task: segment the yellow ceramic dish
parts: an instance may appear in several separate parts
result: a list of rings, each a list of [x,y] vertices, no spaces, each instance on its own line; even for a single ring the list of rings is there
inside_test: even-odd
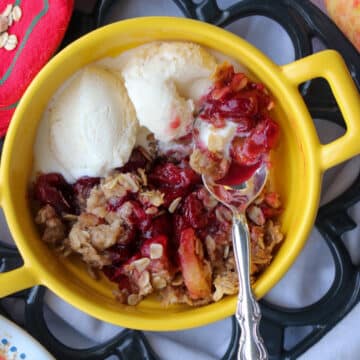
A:
[[[277,283],[291,265],[303,247],[314,221],[319,199],[321,178],[323,171],[360,153],[360,98],[341,56],[333,51],[325,51],[284,66],[277,66],[259,51],[239,37],[217,27],[189,19],[158,17],[150,17],[122,21],[94,31],[69,46],[50,61],[31,84],[23,97],[14,115],[3,150],[0,179],[0,200],[12,234],[24,259],[24,265],[19,269],[0,275],[0,297],[37,284],[46,286],[70,304],[99,319],[126,327],[150,330],[177,330],[203,325],[227,317],[235,312],[236,296],[229,296],[217,303],[197,308],[182,306],[164,308],[154,299],[148,299],[135,307],[118,304],[111,293],[114,286],[104,279],[99,282],[90,279],[82,265],[61,260],[41,241],[30,211],[27,193],[33,158],[33,145],[39,119],[52,94],[70,75],[85,65],[104,57],[116,55],[123,51],[149,41],[160,40],[188,40],[217,50],[234,58],[246,66],[253,75],[264,83],[276,99],[276,117],[282,128],[281,143],[274,155],[275,170],[274,181],[283,198],[285,209],[282,221],[286,239],[271,265],[260,277],[254,287],[255,295],[260,299]],[[298,84],[315,77],[323,77],[329,82],[348,126],[345,135],[329,144],[321,145],[307,109],[298,91]]]

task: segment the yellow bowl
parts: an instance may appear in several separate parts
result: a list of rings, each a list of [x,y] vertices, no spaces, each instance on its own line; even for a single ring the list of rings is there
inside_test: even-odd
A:
[[[158,40],[188,40],[219,51],[234,58],[246,66],[253,75],[264,83],[276,98],[276,117],[282,128],[281,143],[274,156],[275,170],[274,182],[285,203],[285,210],[282,221],[286,239],[270,266],[260,277],[253,287],[257,298],[264,296],[282,277],[300,252],[312,227],[318,206],[321,177],[323,171],[360,153],[360,122],[358,118],[360,111],[360,102],[357,90],[340,55],[333,51],[325,51],[284,66],[277,66],[259,51],[239,37],[217,27],[193,20],[164,17],[149,17],[123,21],[98,29],[73,43],[53,58],[43,69],[28,88],[15,113],[4,144],[0,177],[0,201],[12,234],[24,259],[24,264],[21,268],[0,275],[0,297],[37,284],[43,284],[70,304],[99,319],[115,324],[131,328],[150,330],[177,330],[203,325],[234,314],[237,296],[229,296],[217,303],[195,308],[184,306],[176,306],[164,309],[155,299],[147,299],[134,308],[115,301],[111,292],[113,285],[104,280],[97,282],[88,277],[82,265],[61,260],[41,241],[30,211],[27,193],[33,158],[33,145],[39,119],[53,93],[68,77],[86,64],[107,56],[113,56],[143,43]],[[347,132],[342,137],[326,145],[320,144],[311,118],[298,90],[298,84],[315,77],[324,77],[329,83],[338,102],[347,126]]]

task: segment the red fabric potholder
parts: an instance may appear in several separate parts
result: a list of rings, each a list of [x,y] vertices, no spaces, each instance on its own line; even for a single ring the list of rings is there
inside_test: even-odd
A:
[[[20,20],[12,24],[7,31],[9,35],[13,34],[17,36],[18,43],[14,50],[9,51],[4,48],[0,48],[0,136],[5,135],[15,108],[22,95],[34,77],[54,53],[57,49],[64,35],[70,19],[73,8],[74,0],[0,0],[0,13],[1,15],[9,4],[20,7],[22,14]]]

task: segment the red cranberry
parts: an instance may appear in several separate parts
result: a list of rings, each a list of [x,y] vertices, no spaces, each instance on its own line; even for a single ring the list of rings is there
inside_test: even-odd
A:
[[[164,201],[164,205],[165,207],[169,206],[172,201],[178,197],[184,197],[191,191],[194,185],[202,183],[199,175],[193,171],[186,160],[176,165],[170,162],[162,163],[157,165],[149,175],[149,181],[158,189],[165,194]]]
[[[131,257],[132,253],[131,245],[129,244],[115,244],[115,245],[111,247],[108,251],[109,251],[110,257],[113,263],[114,264],[118,263],[122,263],[126,261]]]
[[[234,95],[229,99],[227,101],[215,103],[213,105],[215,109],[213,111],[217,113],[224,118],[228,117],[249,116],[256,114],[258,109],[258,105],[257,98],[255,94],[249,92],[245,92],[240,95],[234,96]]]
[[[193,193],[186,197],[183,204],[182,209],[183,216],[185,220],[191,227],[195,229],[199,229],[204,228],[207,224],[207,214],[202,202],[197,198],[196,194]]]
[[[228,243],[231,230],[231,222],[225,221],[220,221],[216,216],[215,210],[224,205],[217,205],[217,207],[207,214],[208,223],[206,227],[201,229],[197,229],[197,234],[201,239],[205,240],[206,236],[210,235],[217,243],[224,243],[222,244]]]
[[[130,293],[133,287],[131,282],[128,276],[124,275],[121,267],[111,265],[109,266],[105,266],[102,270],[105,275],[109,280],[114,282],[117,283],[120,290],[127,289]]]
[[[34,195],[35,199],[39,201],[43,205],[48,204],[52,206],[59,212],[67,212],[71,213],[75,211],[74,201],[74,197],[73,188],[69,185],[61,174],[55,173],[51,173],[38,176],[34,185]]]
[[[111,265],[107,265],[102,268],[102,270],[105,275],[109,280],[114,281],[113,279],[115,278],[115,273],[118,268],[118,267]]]
[[[170,214],[166,213],[153,219],[152,220],[148,229],[143,235],[144,238],[151,238],[155,237],[159,235],[165,235],[169,237],[170,238],[172,234],[173,231],[171,221],[171,219]]]
[[[282,213],[282,209],[280,208],[274,208],[270,207],[265,204],[261,204],[260,207],[264,216],[266,219],[270,219],[274,218],[278,216]]]
[[[182,169],[183,169],[183,171],[182,175],[185,183],[191,185],[201,184],[202,183],[200,175],[193,170],[190,166],[188,161],[187,160],[183,160],[178,166]]]
[[[253,129],[248,137],[237,137],[233,140],[231,148],[231,157],[238,165],[252,166],[259,162],[265,154],[266,154],[275,146],[279,136],[279,126],[272,120],[268,118],[261,122]]]
[[[159,189],[163,194],[164,192],[164,206],[167,207],[171,204],[172,201],[179,197],[183,197],[187,195],[189,191],[188,188],[189,187],[173,187],[175,188],[168,187],[164,187],[160,186]]]
[[[277,142],[279,138],[280,132],[279,125],[271,119],[269,117],[257,125],[252,136],[255,140],[255,136],[260,138],[260,143],[262,139],[264,143],[267,150],[271,150],[270,149],[275,147]],[[261,134],[263,134],[263,137],[261,137]]]
[[[142,206],[139,202],[132,200],[128,202],[130,202],[132,206],[132,211],[129,217],[128,218],[129,222],[133,225],[136,225],[142,231],[144,231],[148,229],[150,225],[151,220],[149,215],[146,214]]]
[[[86,200],[89,196],[92,188],[100,183],[100,178],[98,177],[85,177],[87,176],[79,178],[74,184],[73,187],[75,194],[75,195],[80,196]]]
[[[253,117],[245,116],[241,116],[235,116],[228,119],[229,120],[234,122],[237,123],[237,128],[236,130],[237,134],[242,134],[246,133],[251,130],[254,126],[254,122],[255,124]]]
[[[178,186],[183,184],[182,170],[173,163],[168,162],[166,163],[157,165],[149,175],[149,179],[154,183],[159,186],[163,185],[167,185]]]
[[[132,153],[129,160],[123,167],[119,168],[120,171],[124,173],[129,172],[133,172],[137,170],[138,168],[142,168],[145,169],[148,163],[148,160],[138,148],[135,148],[132,152]]]
[[[142,255],[138,252],[128,258],[120,264],[113,262],[113,264],[109,266],[102,268],[106,271],[103,272],[108,276],[111,281],[113,281],[117,282],[118,278],[126,273],[125,268],[126,267],[136,260],[140,259]]]
[[[128,277],[124,275],[119,275],[116,279],[115,281],[119,284],[118,285],[119,290],[121,290],[125,289],[129,291],[130,292],[132,292],[133,286],[132,282],[130,281],[129,277]]]
[[[238,164],[237,162],[233,161],[230,166],[228,171],[224,177],[217,181],[219,184],[230,185],[238,185],[244,182],[250,178],[257,169],[259,167],[259,163],[255,163],[254,165],[246,165]]]

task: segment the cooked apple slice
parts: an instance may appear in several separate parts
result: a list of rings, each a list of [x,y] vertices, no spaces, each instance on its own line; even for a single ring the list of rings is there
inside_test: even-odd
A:
[[[188,290],[190,297],[195,300],[209,297],[211,294],[211,269],[207,261],[204,259],[202,245],[200,241],[196,236],[194,230],[191,228],[187,228],[182,230],[180,238],[180,245],[178,250],[181,268],[185,284]]]

